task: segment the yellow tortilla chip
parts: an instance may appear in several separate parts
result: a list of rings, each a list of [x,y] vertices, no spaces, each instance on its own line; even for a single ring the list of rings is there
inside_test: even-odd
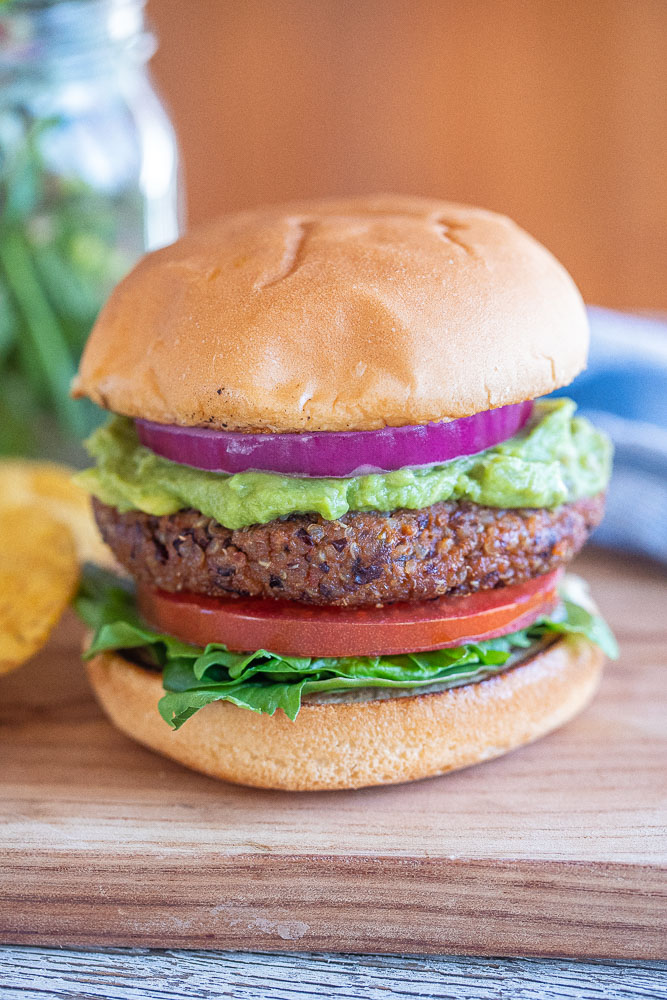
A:
[[[32,461],[20,459],[0,460],[0,511],[8,506],[36,505],[49,516],[68,527],[74,537],[80,562],[90,561],[110,568],[114,567],[113,556],[100,537],[92,515],[89,495],[72,481],[73,469],[53,463]]]
[[[49,515],[41,505],[8,506],[3,495],[0,510],[0,675],[19,666],[42,647],[73,596],[78,581],[79,565],[75,542],[69,530],[59,521]]]

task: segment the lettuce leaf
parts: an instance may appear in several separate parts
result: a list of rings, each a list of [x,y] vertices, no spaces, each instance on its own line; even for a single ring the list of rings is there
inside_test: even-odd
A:
[[[609,628],[590,605],[578,578],[566,578],[562,591],[562,603],[553,616],[541,618],[527,629],[497,638],[447,649],[394,656],[329,658],[287,657],[263,649],[237,654],[214,642],[201,649],[147,627],[138,616],[131,585],[99,567],[88,566],[74,604],[79,615],[95,633],[85,658],[115,649],[134,654],[142,662],[161,670],[165,694],[159,704],[160,714],[176,730],[203,706],[221,699],[255,712],[273,715],[280,707],[292,721],[298,714],[304,694],[374,688],[418,690],[435,684],[447,688],[481,681],[511,667],[527,649],[552,634],[583,635],[596,644],[611,658],[617,657],[617,645]]]

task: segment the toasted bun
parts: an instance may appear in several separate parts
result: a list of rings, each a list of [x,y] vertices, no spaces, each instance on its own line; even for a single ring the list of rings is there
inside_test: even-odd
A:
[[[304,704],[294,723],[281,712],[270,718],[224,702],[212,703],[198,712],[174,733],[158,714],[157,703],[163,692],[160,675],[135,666],[116,653],[103,653],[87,663],[89,677],[101,706],[118,728],[141,743],[196,770],[233,783],[285,790],[332,790],[395,783],[433,776],[496,757],[546,734],[578,713],[593,695],[599,680],[604,656],[585,639],[562,638],[525,663],[483,682],[430,694]]]
[[[416,197],[378,196],[295,204],[230,215],[143,259],[111,295],[89,339],[72,392],[120,413],[164,423],[253,431],[363,430],[457,418],[538,396],[570,382],[585,365],[588,340],[587,320],[581,297],[566,271],[542,246],[505,217],[479,209]]]

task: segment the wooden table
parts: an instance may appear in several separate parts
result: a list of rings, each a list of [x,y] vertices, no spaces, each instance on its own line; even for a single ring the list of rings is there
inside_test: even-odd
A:
[[[311,1000],[317,998],[348,1000],[533,1000],[665,1000],[667,996],[667,962],[578,962],[567,960],[506,959],[471,957],[401,956],[175,951],[107,950],[100,952],[42,949],[0,948],[0,999],[9,1000],[63,1000],[74,996],[93,1000],[189,1000]]]
[[[366,996],[626,996],[667,997],[667,968],[653,959],[665,957],[667,750],[664,701],[667,677],[667,582],[660,568],[592,551],[578,565],[620,638],[623,658],[609,667],[599,697],[583,716],[544,741],[488,765],[410,786],[345,794],[291,796],[234,789],[188,772],[133,745],[107,726],[87,692],[72,646],[75,627],[67,624],[37,662],[3,681],[0,738],[0,819],[4,818],[0,847],[3,875],[0,940],[20,945],[77,944],[101,949],[109,944],[236,948],[233,953],[95,951],[62,953],[13,946],[0,952],[0,998],[20,987],[22,997],[74,996],[86,981],[86,996],[321,996],[352,985]],[[261,955],[260,949],[295,948],[304,950],[419,951],[619,957],[649,961],[585,965],[567,961]],[[217,887],[217,904],[198,910],[208,879]],[[369,891],[385,893],[379,913]],[[232,879],[235,864],[244,866],[237,884]],[[162,871],[162,882],[145,877]],[[442,894],[451,878],[449,901]]]

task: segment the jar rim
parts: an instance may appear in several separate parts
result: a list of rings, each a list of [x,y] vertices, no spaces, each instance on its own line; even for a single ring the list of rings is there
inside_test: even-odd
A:
[[[145,23],[144,10],[146,0],[15,0],[0,11],[0,73],[12,80],[20,76],[58,72],[58,76],[74,76],[80,73],[103,72],[108,68],[109,58],[115,61],[122,56],[127,61],[143,64],[150,59],[156,48],[155,38]]]

